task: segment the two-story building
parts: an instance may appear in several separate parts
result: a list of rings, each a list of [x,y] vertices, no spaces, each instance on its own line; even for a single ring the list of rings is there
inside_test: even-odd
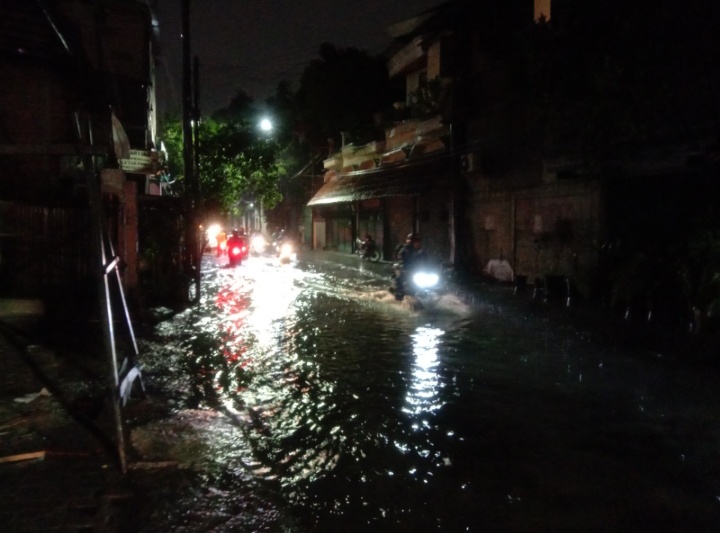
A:
[[[121,261],[125,285],[133,287],[138,283],[138,196],[151,192],[157,164],[154,144],[156,127],[154,70],[155,56],[152,16],[145,2],[110,0],[90,3],[82,0],[63,0],[55,2],[4,2],[0,8],[0,63],[3,74],[0,97],[0,296],[39,297],[94,276],[99,271],[95,253],[97,237],[90,218],[87,179],[100,177],[108,228]]]
[[[418,230],[441,259],[452,259],[462,268],[506,280],[533,281],[546,286],[558,281],[565,291],[571,284],[577,293],[592,296],[622,292],[619,276],[634,264],[646,264],[634,273],[630,285],[648,277],[648,262],[637,259],[670,242],[683,243],[679,228],[701,211],[706,213],[717,194],[717,131],[713,134],[711,114],[718,110],[718,95],[709,89],[718,78],[708,59],[718,55],[708,24],[698,26],[698,43],[694,42],[689,20],[703,20],[702,13],[684,13],[670,29],[665,10],[649,21],[636,7],[617,2],[614,12],[558,0],[511,0],[503,2],[450,1],[389,28],[394,42],[388,53],[389,75],[405,80],[407,99],[398,106],[415,114],[387,127],[385,142],[366,147],[346,147],[325,162],[325,182],[312,199],[317,241],[348,250],[355,235],[370,231],[384,245],[385,257],[409,230]],[[672,33],[683,46],[652,44],[658,28]],[[651,79],[664,84],[673,92],[654,96]],[[624,40],[612,43],[607,38],[616,28]],[[556,46],[577,47],[558,53]],[[680,72],[662,72],[671,65]],[[606,56],[607,65],[594,59]]]
[[[490,161],[498,160],[498,145],[510,142],[509,132],[515,133],[519,117],[506,116],[503,109],[508,65],[508,50],[519,33],[528,31],[533,22],[533,3],[527,0],[481,5],[481,15],[476,14],[471,3],[451,1],[387,28],[393,42],[387,51],[389,76],[404,81],[406,100],[395,105],[400,118],[385,128],[385,141],[369,147],[346,147],[325,162],[326,182],[308,204],[316,207],[318,234],[324,233],[331,246],[348,249],[356,234],[373,233],[388,257],[396,244],[403,242],[409,231],[420,232],[428,249],[439,259],[462,263],[464,267],[480,270],[492,259],[510,259],[514,251],[512,240],[499,243],[493,233],[503,225],[491,207],[481,221],[478,209],[480,181],[500,169]],[[489,91],[481,95],[481,85]]]

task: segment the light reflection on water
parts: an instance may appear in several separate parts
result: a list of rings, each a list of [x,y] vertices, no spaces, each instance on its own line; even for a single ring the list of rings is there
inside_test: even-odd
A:
[[[368,524],[413,510],[409,503],[391,508],[382,507],[382,494],[407,490],[407,483],[429,483],[436,468],[446,466],[436,445],[432,417],[442,407],[439,342],[445,330],[427,325],[417,326],[404,308],[394,317],[375,303],[362,304],[346,281],[287,267],[279,276],[274,266],[261,263],[223,277],[225,285],[218,288],[216,306],[222,320],[221,335],[229,369],[243,368],[242,377],[229,387],[226,371],[218,371],[218,389],[225,387],[226,403],[246,412],[251,422],[245,434],[254,454],[244,462],[255,465],[256,475],[279,482],[291,504],[297,506],[315,526],[351,515]],[[252,285],[237,279],[241,272],[253,278]]]
[[[528,530],[526,526],[563,513],[569,530],[603,531],[623,528],[588,527],[587,516],[603,516],[607,524],[621,524],[626,517],[613,495],[622,489],[630,507],[644,506],[647,493],[656,493],[655,512],[675,488],[661,477],[679,474],[676,466],[665,464],[677,443],[658,445],[669,426],[665,415],[682,409],[657,401],[660,370],[602,352],[599,348],[516,315],[502,316],[494,311],[477,316],[427,318],[373,297],[345,272],[323,272],[252,260],[237,270],[217,269],[207,284],[214,299],[205,301],[195,324],[204,345],[190,343],[199,358],[206,349],[201,367],[211,372],[222,405],[230,406],[248,422],[240,427],[247,447],[224,442],[218,434],[217,456],[230,450],[261,479],[274,484],[306,530],[454,530],[503,524],[506,531]],[[655,530],[662,531],[663,518],[651,519]],[[685,407],[686,415],[699,416],[700,411]],[[703,458],[710,457],[709,446],[700,448]],[[632,490],[622,479],[630,474]]]
[[[405,412],[416,417],[439,410],[443,404],[439,395],[439,377],[437,373],[438,362],[438,348],[440,337],[445,333],[442,329],[422,326],[417,328],[415,332],[411,337],[413,341],[413,354],[415,358],[412,371],[412,382],[407,395],[407,407]]]

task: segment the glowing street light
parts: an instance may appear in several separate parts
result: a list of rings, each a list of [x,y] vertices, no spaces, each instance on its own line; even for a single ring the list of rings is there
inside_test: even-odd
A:
[[[263,118],[260,123],[260,129],[264,132],[268,132],[272,131],[273,127],[272,122],[267,118]]]

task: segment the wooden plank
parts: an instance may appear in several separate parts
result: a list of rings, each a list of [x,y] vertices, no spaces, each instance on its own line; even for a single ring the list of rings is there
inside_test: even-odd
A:
[[[17,462],[36,459],[43,460],[47,452],[43,451],[39,451],[37,452],[31,452],[2,457],[0,459],[0,464],[5,463]]]

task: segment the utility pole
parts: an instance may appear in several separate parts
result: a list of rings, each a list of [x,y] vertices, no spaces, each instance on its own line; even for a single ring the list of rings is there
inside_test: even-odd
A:
[[[449,90],[449,108],[445,110],[446,119],[450,126],[450,153],[451,157],[450,172],[450,196],[449,200],[450,236],[450,261],[454,264],[456,269],[464,270],[466,266],[467,258],[468,233],[464,221],[467,212],[467,201],[465,197],[466,190],[460,156],[467,147],[467,119],[466,115],[469,96],[465,73],[469,70],[471,62],[469,52],[472,48],[467,40],[468,30],[467,21],[461,18],[453,31],[457,40],[450,57],[452,78]]]
[[[199,102],[200,94],[199,71],[199,59],[195,55],[193,67],[192,123],[193,127],[193,153],[194,157],[193,178],[193,196],[195,205],[193,209],[195,234],[196,238],[195,247],[196,253],[194,257],[195,287],[195,296],[199,299],[200,292],[202,259],[204,244],[204,237],[205,227],[200,231],[200,221],[204,220],[201,210],[201,194],[199,178],[200,174],[200,169],[199,165],[200,161],[199,151],[200,141],[200,106]]]
[[[190,34],[190,0],[181,0],[182,20],[182,44],[183,66],[182,100],[183,106],[183,152],[184,174],[188,189],[185,205],[186,220],[184,266],[187,273],[191,276],[195,289],[194,299],[199,299],[201,250],[200,245],[197,210],[199,206],[199,193],[198,178],[196,174],[193,128],[194,108],[193,97]]]
[[[200,95],[199,72],[199,58],[195,55],[193,64],[192,101],[192,117],[193,131],[194,175],[194,185],[196,186],[198,195],[200,190],[199,183],[199,140],[200,110],[199,101]]]

